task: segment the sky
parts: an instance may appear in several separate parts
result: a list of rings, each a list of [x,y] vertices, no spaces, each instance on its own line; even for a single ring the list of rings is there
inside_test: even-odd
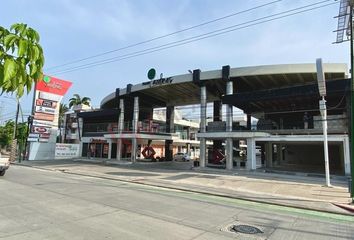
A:
[[[188,73],[188,70],[199,69],[203,71],[219,69],[226,64],[232,67],[298,63],[314,63],[317,58],[322,58],[324,63],[349,63],[349,43],[333,44],[337,35],[333,32],[337,27],[337,19],[332,17],[338,15],[339,3],[304,13],[253,26],[156,52],[75,71],[64,72],[76,66],[120,56],[169,43],[292,9],[321,1],[319,0],[282,0],[266,6],[154,41],[73,64],[52,68],[77,60],[124,47],[174,32],[212,20],[274,1],[270,0],[147,0],[59,0],[55,1],[41,0],[1,0],[0,26],[8,28],[14,23],[22,22],[38,31],[41,37],[40,43],[44,50],[45,60],[44,73],[74,83],[63,100],[66,104],[73,94],[90,97],[94,107],[99,107],[101,100],[118,88],[125,88],[128,83],[135,84],[147,81],[147,73],[150,68],[154,68],[165,77]],[[0,99],[0,123],[15,116],[15,100],[3,95]],[[25,115],[31,111],[32,93],[21,98],[21,106]],[[334,3],[334,0],[325,3]]]

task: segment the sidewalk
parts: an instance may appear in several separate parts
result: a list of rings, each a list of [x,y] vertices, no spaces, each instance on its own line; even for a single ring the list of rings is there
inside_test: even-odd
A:
[[[354,209],[350,204],[350,198],[347,186],[347,182],[340,179],[336,179],[332,180],[332,188],[323,187],[324,179],[315,177],[308,177],[275,173],[253,172],[249,172],[240,170],[230,171],[203,168],[197,168],[191,169],[191,163],[161,162],[163,163],[142,163],[132,164],[127,162],[107,161],[87,159],[77,159],[75,160],[31,161],[27,161],[16,164],[68,173],[131,182],[148,185],[182,190],[247,200],[320,211],[344,214],[354,214]]]

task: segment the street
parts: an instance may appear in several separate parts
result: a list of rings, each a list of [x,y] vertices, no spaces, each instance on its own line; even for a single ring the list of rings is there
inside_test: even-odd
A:
[[[279,206],[189,192],[149,186],[106,179],[68,174],[57,171],[50,171],[21,166],[12,166],[5,176],[0,179],[1,196],[0,201],[0,239],[112,239],[267,239],[354,239],[354,216],[348,216]],[[227,231],[233,225],[248,225],[259,228],[260,232],[255,234],[236,233]]]

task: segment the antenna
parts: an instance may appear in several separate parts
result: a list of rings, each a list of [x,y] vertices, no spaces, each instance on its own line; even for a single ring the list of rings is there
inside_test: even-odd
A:
[[[336,44],[348,41],[350,40],[350,23],[349,25],[350,19],[350,9],[351,11],[350,2],[352,0],[341,0],[340,3],[339,10],[339,14],[334,18],[338,18],[337,30],[333,31],[338,33],[337,34],[336,40],[334,43]],[[344,39],[344,35],[346,35],[346,39]]]

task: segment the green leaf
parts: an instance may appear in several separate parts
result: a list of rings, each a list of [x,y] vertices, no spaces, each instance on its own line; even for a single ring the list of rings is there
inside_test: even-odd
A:
[[[19,98],[23,96],[24,92],[24,83],[23,85],[22,83],[18,85],[17,92],[17,97]]]
[[[27,24],[21,23],[15,23],[17,24],[13,24],[10,28],[11,32],[13,30],[15,30],[16,35],[17,34],[19,33],[22,38],[26,33],[27,29]]]
[[[0,63],[0,89],[3,84],[4,70],[3,64],[2,66]]]
[[[31,45],[30,47],[31,51],[31,58],[30,56],[31,61],[35,61],[39,58],[40,54],[40,51],[38,47],[36,46],[38,45],[33,44],[35,45]]]
[[[38,69],[36,64],[30,64],[30,74],[28,74],[32,77],[36,74]]]
[[[21,57],[25,56],[25,55],[27,52],[27,48],[28,44],[26,40],[22,38],[19,40],[18,51],[18,56]]]
[[[26,86],[27,90],[27,94],[28,93],[31,91],[33,83],[32,79],[28,76],[27,77]]]
[[[26,33],[27,37],[32,41],[30,42],[36,42],[38,43],[40,39],[39,35],[34,29],[30,28],[28,28]]]
[[[6,84],[6,86],[11,86],[11,81],[16,75],[17,67],[18,67],[14,59],[10,58],[6,58],[8,59],[5,59],[4,68],[4,84]]]
[[[10,35],[6,35],[4,39],[4,45],[7,52],[10,48],[11,46],[12,48],[14,43],[18,38],[19,37],[13,34],[8,34]]]

